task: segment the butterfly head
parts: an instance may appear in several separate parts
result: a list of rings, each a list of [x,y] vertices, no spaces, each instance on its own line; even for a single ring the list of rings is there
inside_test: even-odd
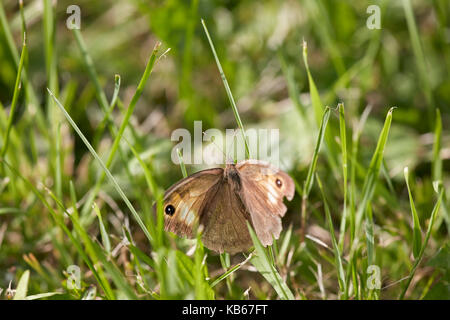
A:
[[[241,186],[242,184],[240,175],[234,163],[231,163],[226,165],[226,167],[224,171],[224,179],[227,179],[230,183],[233,189],[237,191],[241,190]]]

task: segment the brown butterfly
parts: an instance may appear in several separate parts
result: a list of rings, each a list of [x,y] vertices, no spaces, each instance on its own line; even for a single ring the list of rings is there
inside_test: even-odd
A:
[[[199,225],[203,227],[202,240],[207,248],[220,252],[227,252],[231,254],[248,250],[253,244],[248,230],[246,220],[252,226],[261,242],[265,246],[272,244],[272,237],[278,238],[282,228],[281,220],[287,209],[283,202],[285,196],[289,201],[294,197],[295,187],[293,180],[284,172],[263,161],[255,160],[248,160],[235,164],[227,164],[225,168],[217,168],[202,170],[176,183],[167,190],[164,197],[164,212],[165,230],[181,236],[194,237],[194,227]]]

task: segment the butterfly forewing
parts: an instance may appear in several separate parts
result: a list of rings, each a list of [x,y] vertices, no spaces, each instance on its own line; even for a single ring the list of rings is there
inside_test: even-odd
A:
[[[167,190],[165,194],[163,213],[164,211],[165,230],[173,232],[180,236],[193,237],[193,227],[199,222],[199,217],[201,212],[212,196],[215,195],[223,175],[223,169],[219,168],[214,168],[201,171],[194,174],[180,181]]]

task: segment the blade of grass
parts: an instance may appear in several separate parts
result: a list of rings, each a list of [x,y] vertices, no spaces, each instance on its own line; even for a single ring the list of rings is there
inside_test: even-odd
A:
[[[28,270],[26,270],[22,275],[20,279],[19,280],[15,295],[14,296],[13,300],[23,300],[26,298],[28,289],[28,284],[30,276],[30,271]]]
[[[5,155],[8,148],[9,141],[10,137],[10,133],[12,126],[18,99],[21,89],[21,85],[22,69],[24,68],[24,64],[27,53],[26,34],[24,34],[22,50],[20,58],[18,70],[15,83],[12,102],[8,119],[7,126],[3,141],[3,145],[0,156],[3,158]]]
[[[45,61],[47,81],[47,85],[50,90],[56,94],[58,94],[58,87],[57,70],[56,65],[57,59],[55,56],[55,44],[54,17],[52,0],[44,0],[43,23],[44,39],[44,43]],[[57,122],[54,113],[53,101],[48,96],[47,105],[47,113],[48,121],[53,128],[53,124]]]
[[[22,70],[24,87],[29,103],[28,107],[31,115],[35,115],[35,119],[41,133],[46,137],[48,137],[48,132],[46,124],[37,98],[32,86],[28,84],[28,79],[26,70]],[[15,45],[14,38],[8,23],[4,9],[3,2],[4,1],[0,1],[0,31],[4,34],[6,41],[8,50],[14,61],[16,69],[18,70],[20,65],[20,58],[19,54]],[[22,27],[25,27],[25,23],[22,15]],[[19,3],[23,11],[23,4],[21,0]],[[25,29],[21,30],[25,33]]]
[[[186,97],[190,95],[192,90],[192,84],[191,77],[193,61],[193,52],[192,47],[196,24],[198,18],[197,16],[199,0],[192,0],[189,15],[185,31],[185,36],[182,61],[182,66],[180,84],[180,97]]]
[[[355,206],[356,198],[356,175],[358,151],[360,137],[361,133],[369,114],[371,110],[371,107],[367,107],[363,112],[361,116],[358,125],[354,126],[352,138],[352,143],[351,158],[352,164],[350,174],[350,241],[352,243],[355,237],[356,211],[356,204]]]
[[[384,150],[386,145],[390,127],[392,122],[392,113],[395,108],[390,108],[387,114],[383,128],[379,136],[376,149],[375,150],[367,173],[364,180],[362,191],[362,199],[359,204],[357,211],[355,212],[354,202],[356,189],[354,179],[354,172],[352,172],[352,186],[351,204],[352,208],[351,213],[352,219],[351,234],[352,236],[349,257],[350,264],[349,262],[348,268],[354,268],[356,267],[356,255],[359,242],[359,235],[362,220],[365,215],[368,206],[371,202],[378,179],[381,165],[383,158]],[[353,141],[355,150],[352,155],[352,171],[354,170],[357,163],[356,159],[357,145],[360,133],[360,128],[357,128]],[[357,283],[354,281],[354,287],[357,288]],[[351,271],[347,268],[347,275]],[[366,120],[362,117],[364,121]],[[354,276],[353,279],[355,281]]]
[[[158,51],[161,44],[160,42],[157,42],[153,50],[150,58],[147,64],[146,68],[134,95],[133,96],[127,109],[123,120],[115,138],[109,154],[107,159],[105,168],[109,168],[114,158],[116,153],[119,148],[119,144],[122,136],[125,130],[128,125],[129,120],[140,97],[148,80],[151,73],[156,62],[159,58],[156,56]],[[102,171],[93,189],[90,193],[87,200],[84,205],[81,211],[81,216],[84,216],[89,209],[96,196],[100,190],[101,185],[105,177],[105,171]]]
[[[265,249],[258,238],[256,234],[251,226],[247,220],[247,224],[250,234],[250,235],[254,244],[256,253],[250,261],[255,267],[272,286],[275,290],[280,298],[284,300],[294,300],[294,296],[289,288],[283,280],[278,272],[275,268],[270,262],[270,259]]]
[[[99,125],[96,131],[93,141],[93,145],[98,145],[100,139],[108,122],[115,107],[118,98],[118,94],[120,89],[121,79],[120,75],[116,74],[115,77],[115,86],[112,99],[107,110],[107,112]]]
[[[366,209],[365,226],[366,243],[367,249],[367,266],[371,266],[375,265],[375,255],[376,251],[375,246],[374,230],[374,226],[372,208],[370,201]],[[370,289],[368,286],[365,286],[366,290],[366,295],[367,299],[374,299],[372,298],[378,299],[378,293],[375,287]]]
[[[244,261],[237,264],[230,268],[228,266],[228,270],[223,274],[217,278],[211,283],[210,287],[212,288],[222,281],[230,276],[248,262],[252,258],[252,254],[250,254]]]
[[[293,67],[287,64],[286,59],[281,50],[278,50],[278,60],[280,61],[281,69],[286,79],[289,96],[292,102],[293,102],[301,117],[305,120],[307,119],[307,116],[305,106],[301,103],[300,98],[300,91],[296,82],[295,83]],[[309,125],[308,121],[305,121],[306,124]]]
[[[102,241],[102,243],[108,255],[110,255],[111,251],[111,245],[109,237],[105,226],[102,219],[101,213],[96,203],[94,201],[93,208],[97,216],[99,223],[100,230]]]
[[[341,294],[343,299],[347,299],[346,277],[342,261],[341,252],[336,239],[334,231],[334,228],[331,215],[328,204],[320,178],[316,172],[316,177],[318,184],[322,197],[325,209],[326,219],[328,223],[328,227],[332,242],[335,259],[335,266],[338,271],[338,281],[340,289]]]
[[[42,293],[34,295],[32,295],[25,297],[25,300],[35,300],[50,297],[52,296],[64,294],[60,292],[45,292],[47,293]]]
[[[181,152],[177,147],[177,154],[179,159],[180,167],[183,177],[184,178],[186,178],[188,176],[187,173],[186,168],[184,163],[183,158],[181,154]]]
[[[55,182],[56,194],[59,199],[63,199],[62,192],[62,164],[64,160],[62,158],[64,155],[61,149],[61,123],[58,123],[56,130],[55,155]]]
[[[105,94],[100,83],[99,78],[97,73],[92,59],[88,52],[82,36],[80,30],[74,27],[72,30],[78,46],[82,55],[83,61],[85,65],[86,69],[91,80],[94,84],[95,89],[97,98],[99,102],[101,108],[106,118],[106,122],[112,125],[112,120],[108,112],[108,107],[109,105]]]
[[[291,224],[285,234],[278,254],[278,261],[279,261],[281,265],[285,265],[285,263],[286,263],[284,258],[286,255],[288,251],[288,249],[291,244],[292,231],[293,229],[292,224]]]
[[[305,66],[307,74],[309,86],[310,95],[315,117],[316,123],[320,128],[322,116],[325,111],[317,88],[310,71],[308,62],[307,53],[307,42],[303,40],[303,59]],[[338,172],[336,162],[334,155],[338,154],[337,150],[335,150],[335,143],[331,132],[326,132],[325,137],[326,146],[325,150],[328,162],[332,170],[336,177],[338,177],[337,172]]]
[[[367,245],[367,258],[368,264],[369,266],[374,264],[375,258],[375,252],[374,248],[375,244],[374,236],[373,219],[372,207],[371,206],[369,202],[368,205],[366,209],[367,213],[365,221],[366,247]]]
[[[155,240],[156,238],[156,243],[152,244],[156,247],[160,247],[163,243],[164,227],[164,219],[162,211],[162,205],[163,193],[157,185],[154,178],[153,169],[150,164],[147,166],[133,146],[130,144],[126,138],[124,138],[130,148],[130,149],[140,164],[144,172],[145,179],[150,190],[155,199],[156,203],[156,219],[157,217],[156,225],[156,229],[155,229],[153,221],[151,221],[148,227]]]
[[[420,252],[422,243],[422,236],[420,224],[418,215],[415,207],[414,202],[409,183],[409,172],[408,167],[404,167],[404,175],[408,191],[409,198],[410,202],[411,211],[413,224],[413,254],[414,258],[417,258]]]
[[[436,108],[435,128],[434,133],[434,140],[432,158],[432,175],[433,181],[443,181],[442,166],[441,148],[442,142],[442,121],[440,109]],[[435,224],[435,229],[438,230],[444,220],[446,224],[447,231],[450,231],[450,219],[449,210],[447,207],[447,196],[445,190],[444,191],[442,207],[444,214],[438,217],[438,219]]]
[[[222,68],[220,61],[216,53],[214,45],[212,41],[205,23],[203,19],[200,20],[202,24],[209,43],[212,51],[224,85],[228,97],[235,117],[237,123],[240,129],[243,141],[244,141],[246,153],[246,159],[251,158],[248,142],[245,135],[245,131],[241,120],[239,114],[238,110],[225,75]]]
[[[303,242],[304,238],[305,228],[307,220],[306,213],[307,200],[314,181],[314,174],[316,169],[318,154],[324,138],[331,110],[329,107],[326,107],[321,120],[319,132],[316,143],[311,163],[309,167],[307,177],[305,181],[303,186],[302,197],[301,216],[302,221],[301,226],[301,241]]]
[[[348,191],[347,180],[348,173],[347,154],[346,130],[344,106],[341,102],[338,106],[339,111],[340,133],[341,148],[342,158],[342,166],[343,188],[344,192],[343,197],[343,208],[340,228],[339,243],[339,248],[340,252],[343,252],[345,232],[346,232],[347,212],[347,195]]]
[[[194,266],[193,270],[194,274],[194,283],[195,295],[196,299],[203,299],[201,300],[210,299],[214,299],[214,292],[211,288],[207,280],[206,279],[208,275],[205,261],[206,257],[201,239],[201,232],[197,232],[197,240],[196,247],[194,255]]]
[[[312,21],[318,33],[318,35],[330,56],[334,67],[338,75],[341,76],[346,70],[343,58],[338,46],[336,45],[334,31],[328,14],[326,9],[321,1],[308,0],[304,2],[304,3],[310,15],[314,17]]]
[[[83,134],[76,124],[59,101],[53,94],[50,90],[48,90],[50,94],[71,125],[85,144],[86,146],[94,157],[99,163],[103,170],[103,174],[107,175],[114,187],[121,197],[131,212],[133,216],[150,242],[152,238],[138,214],[124,193],[114,177],[100,158],[95,151]]]
[[[356,222],[355,229],[356,235],[360,227],[364,212],[367,207],[367,205],[371,200],[373,196],[374,192],[379,176],[380,169],[383,158],[384,150],[388,139],[389,131],[392,121],[392,113],[395,108],[395,106],[388,111],[383,128],[378,139],[377,145],[374,153],[367,173],[364,182],[362,190],[362,200],[359,205],[358,209],[356,213]]]
[[[420,40],[420,36],[417,27],[414,17],[414,14],[410,0],[402,0],[402,2],[406,19],[410,38],[419,74],[419,78],[422,84],[421,88],[423,88],[424,93],[428,106],[427,110],[428,120],[430,124],[430,127],[432,127],[432,112],[434,107],[435,109],[435,104],[429,77],[429,73],[425,57]]]
[[[434,222],[439,211],[440,206],[443,196],[443,192],[444,188],[440,187],[440,191],[439,194],[438,199],[432,211],[424,241],[418,256],[415,260],[411,269],[405,285],[399,297],[399,300],[403,300],[416,271],[416,270],[422,259],[427,245],[430,237]]]

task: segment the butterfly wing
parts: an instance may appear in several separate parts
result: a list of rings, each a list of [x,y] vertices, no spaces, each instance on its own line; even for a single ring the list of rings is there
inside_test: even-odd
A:
[[[202,240],[207,248],[220,252],[226,251],[231,254],[248,250],[253,244],[249,234],[246,222],[247,220],[251,222],[250,215],[240,197],[226,180],[223,180],[220,185],[215,196],[211,200],[204,209],[201,219],[201,223],[204,227],[203,236]]]
[[[219,168],[213,168],[200,171],[188,177],[183,179],[169,188],[165,193],[163,210],[164,214],[164,218],[165,230],[172,232],[180,236],[193,237],[193,227],[199,222],[200,216],[205,206],[216,194],[223,175],[223,169]]]
[[[262,244],[266,246],[272,244],[272,236],[274,236],[277,240],[282,229],[281,218],[285,213],[287,209],[283,202],[284,197],[291,201],[295,192],[295,185],[292,179],[284,172],[263,161],[253,160],[249,160],[238,163],[236,166],[241,178],[242,184],[241,196],[242,200],[250,214],[255,231]]]

